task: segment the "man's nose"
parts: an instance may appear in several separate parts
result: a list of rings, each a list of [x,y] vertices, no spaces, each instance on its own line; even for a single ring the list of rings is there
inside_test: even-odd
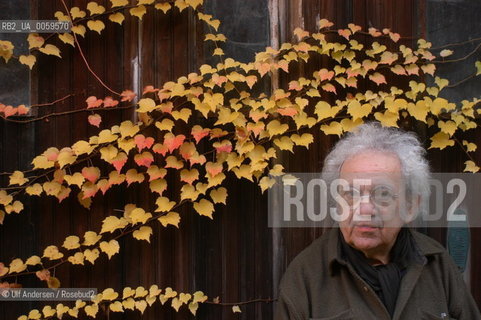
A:
[[[375,207],[370,196],[370,194],[360,195],[359,210],[359,214],[364,215],[373,215]]]

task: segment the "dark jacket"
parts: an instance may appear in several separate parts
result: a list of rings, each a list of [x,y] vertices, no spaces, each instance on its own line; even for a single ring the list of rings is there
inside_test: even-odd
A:
[[[331,229],[317,239],[294,259],[284,275],[280,285],[279,295],[274,320],[281,320],[342,320],[354,319],[367,320],[391,320],[390,315],[379,298],[371,288],[340,255],[339,244],[339,229]],[[462,278],[461,274],[449,255],[440,244],[428,237],[417,232],[410,230],[414,240],[419,262],[411,263],[402,279],[393,319],[398,320],[433,320],[440,319],[475,320],[481,319],[479,311]]]

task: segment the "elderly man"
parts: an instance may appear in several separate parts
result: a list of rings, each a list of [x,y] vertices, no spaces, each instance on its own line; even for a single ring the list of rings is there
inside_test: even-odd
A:
[[[282,280],[274,320],[344,319],[383,320],[447,319],[470,320],[481,319],[479,311],[452,259],[440,244],[430,238],[408,228],[406,224],[414,218],[421,203],[429,194],[429,167],[424,157],[425,151],[414,135],[392,128],[383,128],[377,123],[363,124],[340,141],[326,158],[322,178],[331,183],[337,183],[336,201],[340,219],[337,228],[331,228],[296,257],[289,266]]]

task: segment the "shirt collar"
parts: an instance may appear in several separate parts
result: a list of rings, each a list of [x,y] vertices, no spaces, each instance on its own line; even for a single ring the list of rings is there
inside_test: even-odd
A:
[[[327,253],[329,270],[332,276],[336,271],[338,269],[336,265],[341,265],[346,266],[347,264],[346,260],[342,257],[341,252],[339,238],[340,229],[338,228],[333,228],[328,231],[328,251]],[[413,237],[417,255],[420,259],[421,264],[422,262],[424,265],[431,255],[441,254],[444,250],[439,246],[435,246],[434,241],[426,241],[425,236],[421,234],[410,229],[408,229]]]

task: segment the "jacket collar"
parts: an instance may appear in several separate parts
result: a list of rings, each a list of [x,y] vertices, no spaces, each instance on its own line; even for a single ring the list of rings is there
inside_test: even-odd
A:
[[[346,260],[342,257],[341,252],[339,238],[340,231],[339,227],[328,230],[328,251],[327,253],[329,270],[331,275],[335,273],[338,268],[336,268],[336,264],[346,266],[347,264]],[[413,237],[416,248],[417,255],[420,259],[421,263],[425,264],[426,262],[432,255],[440,254],[444,251],[440,246],[436,246],[433,241],[426,241],[425,236],[419,233],[412,230],[413,229],[408,229]]]

